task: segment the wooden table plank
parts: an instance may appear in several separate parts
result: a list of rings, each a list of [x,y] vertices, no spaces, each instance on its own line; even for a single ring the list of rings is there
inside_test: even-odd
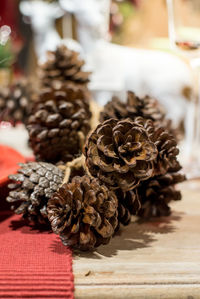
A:
[[[76,290],[75,294],[76,298],[167,298],[200,298],[200,189],[194,190],[189,187],[189,183],[182,184],[183,196],[183,200],[173,204],[173,214],[169,217],[164,217],[161,222],[160,218],[147,223],[133,223],[127,227],[122,229],[119,235],[115,237],[109,245],[100,247],[98,250],[92,253],[82,253],[74,256],[74,266],[75,284]]]

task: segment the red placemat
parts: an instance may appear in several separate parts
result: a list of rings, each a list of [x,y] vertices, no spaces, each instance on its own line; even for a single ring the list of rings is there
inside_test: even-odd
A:
[[[74,287],[73,283],[72,264],[72,255],[71,250],[63,245],[55,234],[46,231],[42,232],[26,226],[24,220],[20,220],[20,216],[13,215],[8,211],[1,211],[0,214],[0,298],[73,298],[73,291]]]
[[[9,211],[3,209],[3,205],[7,191],[6,186],[8,179],[8,175],[17,172],[19,162],[25,162],[25,158],[13,149],[0,144],[0,198],[1,202],[0,221],[0,298],[63,298],[73,298],[73,288],[74,290],[72,267],[72,254],[70,249],[64,246],[55,234],[44,231],[40,231],[27,226],[26,223],[20,216],[14,215]]]

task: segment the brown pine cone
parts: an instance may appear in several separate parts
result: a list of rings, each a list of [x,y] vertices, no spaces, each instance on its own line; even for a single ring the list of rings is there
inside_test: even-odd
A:
[[[179,155],[179,150],[177,147],[177,143],[173,135],[169,134],[164,128],[161,127],[156,130],[154,135],[152,139],[157,147],[159,153],[157,159],[155,168],[158,169],[158,173],[161,174],[165,174],[167,170],[168,171],[171,172],[175,172],[179,171],[182,167],[177,159],[178,153]]]
[[[14,126],[17,122],[27,123],[27,120],[30,113],[32,103],[31,102],[31,97],[29,94],[28,86],[28,82],[24,80],[21,80],[10,86],[6,88],[2,88],[0,91],[0,121],[7,121],[13,123]]]
[[[11,182],[8,186],[10,190],[8,198],[7,196],[7,201],[13,204],[12,208],[16,214],[21,214],[30,221],[32,221],[35,223],[43,223],[48,222],[46,207],[47,209],[47,203],[49,199],[62,183],[64,176],[64,172],[57,167],[49,163],[39,162],[31,162],[24,164],[20,164],[21,168],[19,169],[17,174],[9,176]]]
[[[141,202],[141,208],[138,213],[139,216],[143,218],[147,218],[165,216],[169,216],[171,212],[169,205],[170,201],[176,201],[181,199],[181,192],[177,190],[174,185],[182,182],[186,179],[185,176],[179,173],[167,173],[167,174],[155,177],[141,183],[138,189],[139,198]]]
[[[122,102],[119,98],[115,97],[111,98],[113,99],[105,105],[103,110],[100,115],[100,121],[102,122],[108,119],[113,118],[120,120],[127,118],[134,120],[136,116],[137,117],[140,116],[144,118],[145,119],[150,119],[154,122],[159,122],[160,125],[163,122],[165,118],[165,114],[164,110],[156,99],[152,98],[148,96],[141,98],[137,97],[133,92],[130,91],[129,90],[127,94],[127,98],[126,102]]]
[[[120,121],[114,119],[110,119],[99,125],[88,137],[86,143],[85,149],[86,163],[90,173],[95,177],[97,177],[111,188],[115,189],[120,188],[124,191],[129,191],[136,187],[142,180],[146,180],[154,175],[154,169],[153,162],[156,158],[158,153],[156,147],[149,138],[148,133],[144,127],[136,121],[132,121],[131,119],[127,119]]]
[[[88,72],[83,72],[82,68],[85,62],[79,58],[79,53],[70,50],[65,46],[64,45],[57,47],[56,51],[48,51],[48,59],[46,63],[40,66],[38,71],[39,77],[43,86],[49,87],[60,88],[63,84],[65,85],[68,83],[73,83],[77,86],[86,86],[89,81],[89,77],[90,73]]]
[[[116,195],[118,200],[118,222],[124,225],[128,225],[130,223],[131,219],[131,215],[137,215],[138,212],[141,207],[141,204],[138,195],[137,188],[135,189],[130,191],[124,192],[120,189],[117,189],[115,192]]]
[[[102,184],[97,180],[86,175],[82,177],[74,177],[71,183],[62,185],[49,201],[47,209],[49,220],[52,226],[53,231],[57,234],[59,234],[64,245],[72,246],[81,250],[90,250],[102,244],[107,244],[113,235],[118,224],[117,215],[117,208],[118,202],[114,193],[108,189],[105,185]]]
[[[88,93],[80,89],[73,87],[60,90],[52,89],[53,88],[46,89],[41,93],[38,101],[35,105],[32,111],[32,115],[29,119],[29,123],[27,127],[28,128],[30,145],[33,150],[37,160],[55,163],[61,161],[66,162],[71,160],[82,151],[82,145],[84,142],[86,136],[90,129],[90,123],[91,113],[89,109],[89,104]]]
[[[179,133],[179,130],[173,128],[171,120],[166,118],[166,114],[163,108],[159,102],[154,98],[148,96],[141,98],[137,97],[133,92],[129,91],[127,93],[127,99],[125,103],[118,98],[114,96],[110,102],[109,102],[104,106],[104,110],[100,114],[100,123],[108,119],[113,118],[120,120],[127,118],[129,118],[133,120],[137,117],[141,117],[145,119],[151,119],[156,127],[164,127],[177,141]]]
[[[152,121],[150,120],[144,120],[143,118],[139,117],[136,120],[137,123],[144,126],[144,127],[147,131],[150,137],[150,139],[156,146],[158,151],[158,155],[157,158],[154,162],[155,171],[154,174],[157,175],[165,174],[167,172],[176,172],[180,170],[181,166],[178,160],[177,159],[178,153],[179,155],[179,150],[177,147],[177,142],[174,137],[174,136],[170,134],[166,128],[159,126],[154,125]]]

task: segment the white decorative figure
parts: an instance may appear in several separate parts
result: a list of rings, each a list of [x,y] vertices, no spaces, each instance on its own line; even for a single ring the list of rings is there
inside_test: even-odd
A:
[[[130,48],[109,43],[106,39],[108,27],[108,17],[110,0],[60,0],[61,7],[67,11],[75,15],[78,25],[77,34],[78,32],[78,39],[84,51],[88,69],[92,70],[93,74],[91,78],[90,88],[94,93],[99,103],[104,104],[115,93],[123,95],[126,90],[133,90],[137,95],[142,96],[148,94],[159,99],[167,109],[169,117],[173,119],[176,124],[185,116],[187,108],[187,101],[184,95],[184,91],[186,87],[192,88],[192,76],[188,67],[182,60],[177,57],[167,53],[159,51],[145,50]]]
[[[91,52],[96,45],[96,44],[100,39],[104,40],[108,33],[110,5],[110,0],[86,0],[82,1],[74,0],[60,0],[61,7],[67,11],[75,14],[76,19],[78,23],[77,33],[78,39],[83,47],[86,53]]]
[[[57,3],[48,3],[40,0],[34,1],[22,1],[20,4],[20,10],[22,14],[30,18],[32,27],[34,34],[35,44],[35,48],[38,58],[40,62],[44,62],[46,59],[46,52],[49,50],[55,50],[59,44],[64,44],[69,48],[76,51],[81,51],[81,47],[80,47],[79,43],[71,39],[61,39],[61,38],[55,28],[55,19],[62,17],[65,13]]]

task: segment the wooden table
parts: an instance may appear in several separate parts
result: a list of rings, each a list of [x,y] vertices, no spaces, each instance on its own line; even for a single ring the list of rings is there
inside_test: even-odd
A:
[[[74,256],[75,294],[75,298],[136,298],[155,299],[159,298],[168,299],[174,298],[178,299],[187,298],[187,299],[200,298],[200,183],[196,184],[197,189],[193,189],[190,183],[185,183],[181,186],[183,193],[183,200],[172,205],[173,209],[173,213],[170,217],[166,217],[161,220],[159,219],[143,224],[133,223],[127,227],[122,229],[119,235],[115,237],[109,245],[100,247],[96,252],[80,254]]]

